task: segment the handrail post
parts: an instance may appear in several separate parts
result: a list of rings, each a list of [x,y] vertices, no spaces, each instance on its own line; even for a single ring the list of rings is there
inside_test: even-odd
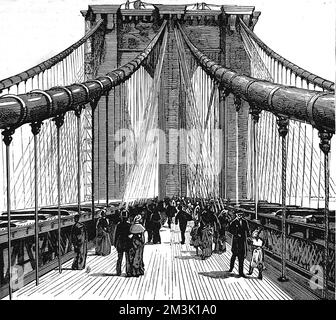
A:
[[[9,299],[12,300],[12,279],[11,274],[12,270],[11,261],[11,196],[10,191],[11,193],[10,174],[10,168],[9,164],[10,158],[10,144],[12,141],[12,136],[16,130],[11,128],[7,128],[2,132],[3,138],[3,140],[6,146],[6,169],[7,191],[7,222],[8,244],[8,270],[9,280],[8,285],[9,295]]]
[[[40,132],[42,124],[42,122],[35,122],[31,123],[31,130],[34,136],[34,157],[35,177],[35,181],[34,185],[35,193],[35,275],[36,285],[39,285],[39,229],[38,222],[39,224],[38,213],[38,166],[37,168],[38,163],[37,140],[37,136]]]
[[[323,299],[328,299],[328,275],[329,267],[328,269],[329,253],[329,190],[330,168],[329,155],[331,146],[330,143],[331,143],[332,133],[326,130],[319,131],[320,145],[319,143],[320,148],[324,154],[324,164],[325,186],[325,196],[324,219],[324,243],[323,266],[323,288],[322,295]]]
[[[288,281],[286,274],[286,173],[287,159],[286,138],[288,130],[289,121],[287,117],[283,117],[279,116],[277,120],[279,134],[282,139],[282,224],[281,222],[282,228],[282,239],[281,262],[281,275],[278,279],[279,281],[284,282]]]

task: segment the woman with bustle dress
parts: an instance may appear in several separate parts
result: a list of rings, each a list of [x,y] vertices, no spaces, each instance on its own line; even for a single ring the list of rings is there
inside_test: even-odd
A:
[[[218,214],[217,215],[217,227],[218,229],[216,234],[216,238],[214,239],[215,245],[214,252],[220,254],[226,252],[226,237],[225,233],[226,229],[226,225],[228,224],[228,220],[227,215],[228,211],[224,209]]]
[[[129,251],[129,264],[130,266],[128,276],[133,276],[137,277],[143,275],[145,270],[144,266],[143,257],[145,240],[144,233],[145,229],[141,223],[142,218],[140,214],[136,215],[130,228],[130,235],[131,243]]]
[[[111,252],[111,245],[109,225],[108,221],[106,217],[106,211],[105,209],[101,211],[101,218],[98,219],[96,226],[96,244],[95,251],[96,255],[100,255],[105,256],[110,254]]]
[[[110,239],[112,246],[115,242],[115,234],[117,225],[121,220],[120,214],[120,210],[118,209],[113,212],[112,213],[109,220],[110,221],[109,226],[110,235]]]
[[[197,202],[196,206],[194,209],[192,216],[194,222],[194,226],[192,228],[190,232],[191,239],[190,240],[190,245],[194,246],[196,250],[196,255],[198,255],[198,249],[201,245],[201,233],[199,229],[200,227],[200,220],[201,208],[198,202]]]
[[[201,238],[200,245],[201,250],[202,248],[202,252],[201,256],[203,260],[204,259],[210,257],[212,253],[213,235],[214,235],[213,228],[213,213],[208,209],[209,210],[204,210],[201,215],[200,222],[200,226],[198,230],[198,234],[199,234]]]

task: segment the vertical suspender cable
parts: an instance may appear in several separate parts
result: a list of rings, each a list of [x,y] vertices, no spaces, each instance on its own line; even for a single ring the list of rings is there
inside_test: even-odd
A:
[[[63,60],[61,61],[62,67],[61,65],[62,73],[62,85],[65,86],[66,84],[66,75],[65,64],[65,60]]]
[[[64,61],[65,73],[65,82],[64,84],[65,86],[69,84],[69,78],[68,65],[67,56]]]
[[[24,154],[23,137],[23,128],[21,125],[20,130],[21,140],[20,138],[21,146],[21,152],[22,160],[21,158],[22,164],[22,186],[23,202],[23,206],[25,209],[26,205],[26,195],[25,186],[26,186],[25,182],[25,178],[24,165],[25,167],[24,158]],[[16,87],[16,95],[19,95],[19,84],[17,84]]]
[[[108,113],[109,95],[109,91],[108,93],[107,91],[105,100],[106,114],[106,123],[105,121],[106,127],[106,207],[108,207],[109,200],[109,182],[108,178],[109,172],[109,163],[108,159],[109,153],[109,132],[108,127],[109,125],[108,120],[109,122]]]
[[[239,196],[238,191],[239,193],[238,183],[239,183],[238,179],[239,167],[238,169],[239,163],[239,144],[238,134],[239,130],[238,125],[238,114],[240,107],[241,100],[238,100],[236,105],[235,122],[235,127],[236,133],[235,137],[236,147],[236,176],[235,174],[236,180],[236,205],[239,205]]]
[[[114,122],[113,128],[115,134],[116,131],[116,116],[115,118],[116,110],[116,87],[113,87],[113,124]],[[117,181],[116,176],[116,169],[117,163],[115,162],[113,163],[114,169],[113,168],[114,182],[114,187],[115,189]],[[115,194],[115,190],[113,190],[113,192],[111,193]]]
[[[122,105],[121,84],[120,84],[117,89],[119,93],[119,113],[118,130],[122,129],[122,122],[121,124],[122,118]],[[118,186],[118,190],[121,190],[122,182],[122,164],[116,164],[118,165],[119,181]],[[122,155],[122,151],[120,149],[119,158],[120,159]],[[141,86],[140,83],[139,86]],[[114,100],[116,99],[115,97]]]
[[[257,163],[258,159],[258,121],[253,121],[253,153],[254,157],[253,161],[254,169],[254,191],[255,211],[255,220],[258,220],[258,186],[258,167]]]
[[[317,207],[319,210],[320,206],[320,195],[321,179],[321,161],[322,163],[321,158],[322,152],[320,149],[319,156],[319,161],[318,178],[318,186],[317,203]]]
[[[45,86],[47,90],[50,86],[49,80],[48,77],[49,72],[48,69],[45,71]]]
[[[122,82],[120,85],[120,97],[121,103],[120,107],[121,113],[121,122],[120,129],[124,130],[126,126],[125,125],[125,98],[124,94],[125,94],[124,90],[124,86],[125,82]],[[121,186],[121,194],[123,194],[125,185],[125,169],[126,165],[124,162],[122,165],[121,163],[122,169],[122,178],[123,178]],[[127,161],[126,159],[125,163]],[[125,155],[126,157],[126,152]]]
[[[37,166],[38,162],[37,156],[38,158],[37,145],[38,143],[36,134],[34,134],[34,158],[35,178],[35,182],[34,186],[35,194],[35,273],[36,285],[40,284],[39,283],[39,238],[38,219],[38,170]]]
[[[68,80],[68,84],[71,84],[73,80],[72,65],[72,61],[71,56],[72,56],[71,54],[67,56],[67,63],[68,69],[67,67]]]
[[[221,135],[223,137],[222,144],[223,148],[220,148],[221,152],[220,159],[221,168],[220,181],[220,197],[222,198],[226,198],[225,189],[225,168],[227,164],[226,165],[225,158],[225,107],[225,97],[222,88],[218,87],[219,108],[219,123]]]
[[[81,154],[80,153],[81,143],[80,139],[81,135],[81,112],[82,106],[77,106],[79,107],[75,110],[75,114],[77,118],[77,206],[78,214],[82,213],[81,212],[81,163],[80,158]]]
[[[305,169],[306,163],[305,165],[306,156],[306,152],[307,132],[307,126],[308,125],[304,124],[304,142],[303,157],[302,174],[302,180],[301,197],[301,207],[303,207],[304,203],[303,204],[304,196],[304,192],[305,174]]]
[[[263,134],[263,138],[261,142],[263,147],[262,157],[262,161],[260,164],[259,168],[260,168],[259,172],[261,173],[259,179],[261,186],[260,191],[260,195],[262,195],[263,200],[266,200],[265,194],[264,189],[265,191],[265,185],[263,182],[264,177],[266,169],[265,170],[267,158],[268,144],[269,139],[267,135],[266,134],[269,130],[271,118],[272,118],[272,114],[267,112],[264,112],[264,119]]]
[[[294,140],[295,136],[294,132],[295,132],[293,123],[290,122],[290,126],[292,130],[292,146],[290,168],[290,178],[289,185],[290,183],[289,198],[289,204],[293,203],[292,202],[292,194],[293,176],[293,168],[294,160],[293,162],[294,146]]]
[[[299,122],[299,128],[298,139],[297,148],[298,146],[297,155],[297,161],[296,172],[295,195],[295,206],[297,203],[297,196],[298,186],[299,168],[300,152],[301,134],[301,122]],[[303,154],[303,158],[305,157]],[[304,169],[302,166],[302,170]]]
[[[255,168],[254,163],[254,134],[253,129],[254,131],[254,125],[253,120],[251,115],[249,115],[248,118],[248,136],[247,141],[248,139],[247,146],[247,152],[249,159],[248,158],[247,173],[248,171],[247,178],[247,186],[248,188],[247,197],[254,200],[254,186],[255,188],[254,181],[254,172]]]
[[[310,162],[309,179],[309,200],[309,207],[311,207],[311,202],[312,184],[312,179],[313,167],[312,169],[313,161],[313,148],[314,134],[314,130],[315,129],[311,128],[311,133],[312,133],[311,137],[310,152]]]
[[[276,181],[276,185],[280,188],[277,188],[277,190],[281,191],[281,186],[279,182],[279,178],[281,181],[281,174],[279,172],[279,163],[280,163],[279,159],[279,155],[281,148],[280,138],[278,136],[276,137],[277,141],[277,146],[278,144],[277,153],[277,157],[276,155],[277,161],[276,172],[277,176]],[[278,202],[276,197],[275,201],[277,203],[281,203],[281,192],[279,192],[279,198]]]
[[[265,152],[267,142],[266,141],[266,135],[265,133],[267,128],[269,116],[269,113],[264,111],[262,114],[262,126],[260,130],[261,130],[261,138],[258,142],[258,150],[260,150],[259,156],[260,160],[258,163],[258,171],[259,175],[258,180],[258,184],[260,186],[260,190],[258,190],[258,198],[262,197],[264,201],[265,199],[263,193],[263,184],[260,184],[259,182],[262,182],[262,178],[264,170]]]
[[[274,185],[274,179],[276,172],[274,169],[276,152],[277,147],[277,143],[278,141],[276,136],[277,136],[276,132],[274,132],[274,135],[272,139],[274,142],[272,145],[271,153],[273,157],[272,160],[271,162],[270,160],[270,168],[272,172],[270,188],[270,194],[269,201],[273,203],[273,195],[273,193],[275,198],[276,196],[276,191]],[[274,200],[275,203],[277,201],[275,200]],[[276,131],[276,129],[273,130]]]
[[[61,194],[61,182],[60,161],[60,126],[57,125],[57,186],[58,192],[57,190],[58,197],[57,195],[58,203],[58,261],[59,273],[63,272],[62,271],[61,264],[61,214],[60,210]]]
[[[100,163],[100,124],[100,116],[101,108],[98,108],[97,111],[97,165],[97,199],[98,205],[100,202]]]
[[[271,144],[270,148],[268,145],[266,152],[265,159],[265,167],[263,175],[263,182],[264,190],[263,188],[264,199],[269,201],[268,194],[269,190],[267,189],[266,188],[268,177],[269,172],[268,171],[270,164],[271,152],[273,145],[273,141],[275,133],[274,123],[275,121],[274,115],[270,113],[271,126],[271,139],[268,135],[267,138],[267,143],[270,139],[271,140]]]

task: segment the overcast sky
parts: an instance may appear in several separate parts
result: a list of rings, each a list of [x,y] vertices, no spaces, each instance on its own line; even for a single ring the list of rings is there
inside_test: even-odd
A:
[[[59,52],[79,39],[84,34],[84,22],[79,10],[87,9],[89,4],[120,4],[125,1],[105,0],[0,0],[0,80],[33,66]],[[255,29],[258,36],[275,51],[302,67],[321,76],[334,81],[335,77],[335,0],[230,0],[226,1],[210,0],[205,2],[212,4],[254,5],[256,10],[261,11],[261,15]],[[195,3],[197,0],[183,0],[179,1],[163,0],[147,1],[151,3],[173,3],[178,4]]]

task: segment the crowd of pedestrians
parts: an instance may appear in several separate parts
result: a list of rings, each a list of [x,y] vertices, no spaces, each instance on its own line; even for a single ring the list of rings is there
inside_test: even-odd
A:
[[[233,271],[236,259],[238,259],[238,272],[240,277],[246,277],[243,271],[244,260],[247,254],[248,244],[252,249],[252,256],[248,275],[253,273],[253,268],[259,268],[259,279],[262,279],[263,261],[263,238],[262,229],[258,228],[250,233],[248,221],[243,217],[243,212],[216,199],[197,199],[172,197],[162,200],[154,199],[144,202],[135,202],[116,208],[107,217],[106,209],[102,209],[100,216],[96,224],[95,254],[105,256],[110,254],[112,244],[119,254],[116,266],[116,274],[121,275],[122,260],[125,259],[126,271],[126,276],[137,277],[144,275],[145,269],[143,258],[144,249],[146,244],[161,244],[160,229],[164,226],[171,229],[173,223],[179,226],[181,245],[186,244],[186,231],[189,224],[191,229],[189,242],[196,250],[196,255],[206,260],[213,254],[221,254],[226,252],[226,231],[232,235],[231,256],[229,272]],[[77,221],[73,228],[74,232],[73,239],[76,255],[73,265],[73,269],[83,269],[85,265],[87,246],[83,249],[83,244],[87,239],[87,234],[83,237],[83,225]]]

